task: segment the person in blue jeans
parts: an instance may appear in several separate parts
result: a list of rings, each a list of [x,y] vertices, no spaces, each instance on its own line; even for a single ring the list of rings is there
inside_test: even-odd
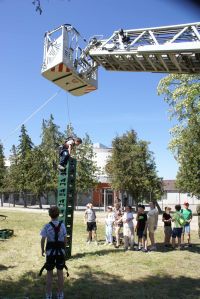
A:
[[[180,218],[182,217],[181,210],[181,205],[176,205],[175,208],[175,212],[172,217],[173,228],[172,233],[172,248],[175,249],[175,243],[176,237],[178,240],[178,249],[181,249],[181,240],[182,230],[183,228],[181,224],[180,223]]]
[[[181,209],[181,213],[182,213],[184,220],[185,218],[186,223],[183,228],[182,241],[184,244],[184,235],[187,234],[187,243],[189,247],[191,247],[191,243],[189,242],[191,242],[190,227],[190,223],[192,219],[193,216],[192,213],[191,209],[189,209],[189,204],[188,202],[184,202],[184,207],[185,208]]]
[[[61,149],[59,155],[59,164],[58,169],[62,171],[65,170],[67,163],[71,154],[71,152],[74,147],[79,145],[82,144],[82,139],[80,138],[68,138],[61,147]]]
[[[112,245],[113,243],[113,225],[115,220],[115,216],[112,210],[112,207],[110,206],[107,207],[107,212],[105,220],[105,225],[106,237],[106,241],[105,245]]]

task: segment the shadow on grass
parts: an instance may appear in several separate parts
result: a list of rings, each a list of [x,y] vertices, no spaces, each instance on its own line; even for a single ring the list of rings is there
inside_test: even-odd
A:
[[[4,271],[7,270],[11,268],[15,268],[15,266],[5,266],[1,264],[0,265],[0,271]]]
[[[99,271],[94,266],[93,268],[85,265],[80,266],[76,274],[76,278],[73,277],[65,280],[65,297],[71,299],[115,299],[113,298],[122,299],[195,299],[200,298],[200,286],[199,279],[196,279],[184,276],[173,278],[167,275],[156,276],[152,275],[139,280],[137,278],[137,273],[130,273],[130,280],[125,280],[120,276]],[[45,275],[41,278],[38,277],[37,273],[29,271],[22,276],[17,282],[11,281],[0,281],[0,299],[40,299],[44,298],[44,293]],[[54,283],[53,289],[55,294],[56,287]]]
[[[193,243],[191,247],[190,247],[187,245],[182,246],[181,251],[186,251],[194,253],[199,253],[200,255],[200,246],[199,242],[197,245],[197,243]],[[156,243],[157,248],[156,252],[164,253],[169,251],[173,251],[175,250],[171,247],[166,248],[163,244],[164,243]]]
[[[72,258],[73,259],[80,259],[87,256],[102,256],[110,254],[108,253],[112,253],[116,252],[115,253],[124,251],[123,247],[116,249],[114,248],[99,250],[87,252],[79,253],[73,255]]]

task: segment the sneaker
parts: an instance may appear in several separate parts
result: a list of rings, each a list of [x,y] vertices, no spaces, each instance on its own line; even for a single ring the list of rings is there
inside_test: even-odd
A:
[[[64,171],[65,169],[65,167],[61,165],[58,165],[58,169],[61,171]]]
[[[153,246],[152,246],[148,249],[151,251],[156,251],[157,249],[155,245]]]
[[[110,246],[114,244],[112,243],[107,244]]]
[[[141,251],[143,252],[146,253],[148,252],[148,250],[144,248],[143,247]]]
[[[57,299],[64,299],[64,293],[62,292],[63,293],[58,293],[57,295]]]
[[[46,297],[44,298],[48,299],[52,299],[52,294],[46,294]]]
[[[91,241],[89,240],[88,239],[87,244],[91,244]]]

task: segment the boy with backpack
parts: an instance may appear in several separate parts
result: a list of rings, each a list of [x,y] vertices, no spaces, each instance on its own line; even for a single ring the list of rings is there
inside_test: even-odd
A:
[[[40,272],[40,276],[45,268],[47,270],[46,285],[46,299],[52,299],[52,288],[53,270],[56,266],[57,272],[58,282],[58,286],[57,299],[64,299],[63,286],[64,288],[63,268],[67,269],[65,262],[65,250],[67,242],[66,234],[67,234],[65,225],[60,221],[58,219],[59,214],[59,210],[57,206],[52,206],[49,210],[49,216],[51,217],[51,221],[43,227],[40,234],[42,238],[41,239],[41,249],[42,255],[43,257],[45,252],[46,256],[46,262]],[[45,245],[46,240],[46,249],[44,249]]]
[[[61,147],[59,155],[59,165],[58,167],[60,171],[64,171],[66,167],[68,161],[71,154],[71,151],[74,147],[79,145],[82,144],[82,139],[77,137],[78,138],[69,137],[64,143]]]
[[[185,226],[185,221],[181,212],[181,205],[177,205],[176,204],[175,209],[176,210],[172,217],[173,228],[172,233],[172,248],[175,249],[175,242],[177,236],[178,242],[178,249],[181,249],[181,237],[184,224]]]

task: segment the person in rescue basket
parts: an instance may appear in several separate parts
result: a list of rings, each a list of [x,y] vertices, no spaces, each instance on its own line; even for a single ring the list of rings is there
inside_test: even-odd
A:
[[[58,282],[58,286],[57,299],[63,299],[64,297],[63,289],[64,285],[63,268],[67,269],[65,263],[65,249],[67,242],[66,233],[66,228],[63,222],[58,221],[59,211],[58,207],[52,206],[49,210],[49,215],[51,218],[51,222],[50,222],[44,226],[40,233],[41,237],[41,249],[42,255],[43,257],[45,252],[46,256],[46,261],[45,266],[40,270],[40,276],[44,267],[47,270],[46,285],[46,299],[52,299],[52,288],[53,270],[56,266],[57,272]],[[44,248],[46,240],[46,251]]]

